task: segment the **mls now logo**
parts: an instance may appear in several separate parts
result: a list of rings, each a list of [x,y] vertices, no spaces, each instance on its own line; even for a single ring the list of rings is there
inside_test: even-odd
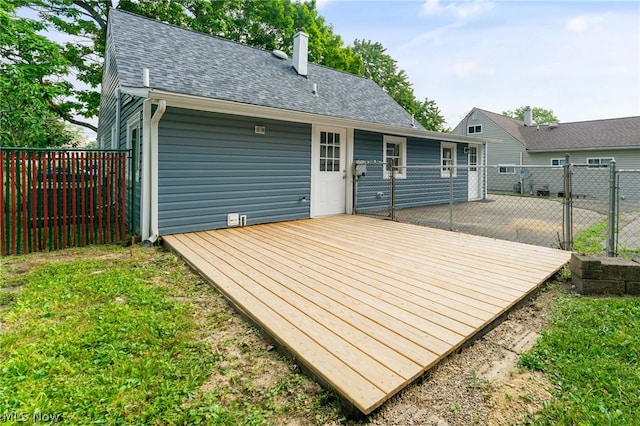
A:
[[[5,412],[0,415],[0,422],[14,422],[19,423],[23,422],[44,423],[51,423],[58,422],[62,421],[62,414],[47,413],[35,412],[31,413],[24,411],[26,412]]]

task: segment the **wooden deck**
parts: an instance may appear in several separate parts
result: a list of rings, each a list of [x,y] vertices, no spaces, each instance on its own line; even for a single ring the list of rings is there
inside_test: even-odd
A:
[[[488,325],[551,276],[569,260],[569,252],[364,217],[343,215],[332,217],[167,236],[163,240],[212,283],[235,305],[320,379],[365,414],[369,413]]]

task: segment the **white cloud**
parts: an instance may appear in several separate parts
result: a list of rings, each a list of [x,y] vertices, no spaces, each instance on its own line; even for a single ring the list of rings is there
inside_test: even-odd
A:
[[[603,19],[601,16],[591,15],[581,15],[568,20],[565,26],[567,30],[574,32],[584,32],[592,28],[603,21]]]
[[[476,0],[460,2],[450,2],[445,5],[441,4],[439,0],[427,0],[424,4],[422,10],[423,14],[428,15],[445,14],[449,14],[460,20],[465,20],[477,15],[487,12],[493,9],[495,5],[493,2],[482,0]]]

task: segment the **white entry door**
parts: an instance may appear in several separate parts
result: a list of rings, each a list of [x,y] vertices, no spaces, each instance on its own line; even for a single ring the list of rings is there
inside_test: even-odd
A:
[[[481,199],[481,190],[480,192],[481,185],[480,170],[478,166],[480,151],[479,147],[476,145],[468,145],[468,164],[469,168],[468,173],[468,197],[469,201]]]
[[[312,145],[312,179],[311,210],[313,217],[341,214],[346,213],[346,172],[347,168],[346,161],[346,130],[337,128],[315,127]]]

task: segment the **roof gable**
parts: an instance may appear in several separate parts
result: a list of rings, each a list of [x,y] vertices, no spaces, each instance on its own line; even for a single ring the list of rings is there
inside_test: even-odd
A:
[[[566,123],[562,123],[555,125],[545,125],[525,126],[523,121],[480,109],[474,108],[519,141],[530,151],[546,151],[570,149],[635,148],[640,147],[640,116]]]
[[[411,116],[372,80],[309,63],[307,77],[299,76],[292,68],[291,60],[278,59],[270,52],[227,40],[180,28],[118,10],[111,9],[109,19],[109,37],[112,44],[121,85],[129,87],[143,87],[142,75],[144,67],[149,69],[151,87],[170,92],[255,105],[407,128],[423,128]],[[314,83],[317,88],[317,95],[313,93]]]

